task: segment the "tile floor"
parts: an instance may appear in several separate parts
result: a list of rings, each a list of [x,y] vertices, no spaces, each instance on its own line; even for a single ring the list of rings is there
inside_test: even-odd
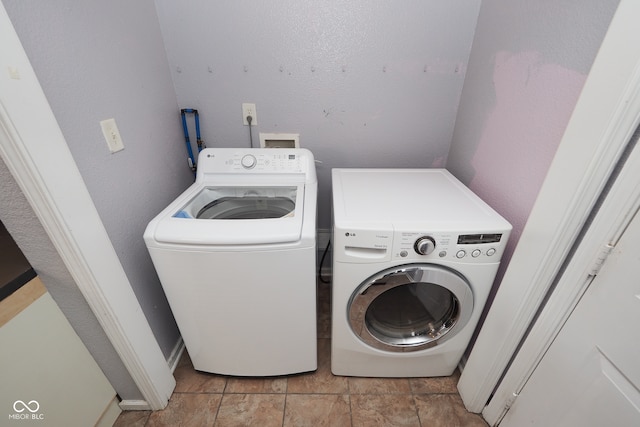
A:
[[[389,426],[444,427],[465,426],[488,426],[480,416],[466,411],[456,389],[459,374],[442,378],[359,378],[333,376],[330,370],[330,285],[319,282],[318,289],[318,369],[314,372],[280,377],[260,378],[241,378],[202,373],[194,370],[186,351],[174,373],[177,385],[167,407],[161,411],[129,411],[121,414],[115,425],[119,427],[196,426],[252,426],[319,427],[364,426],[368,427]]]

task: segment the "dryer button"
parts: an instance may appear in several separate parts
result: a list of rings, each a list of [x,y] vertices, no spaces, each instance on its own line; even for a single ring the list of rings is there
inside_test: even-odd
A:
[[[475,258],[481,255],[481,251],[478,249],[477,249],[473,251],[471,255]]]
[[[495,254],[496,250],[493,248],[491,248],[487,250],[486,254],[487,256],[491,256]]]
[[[463,250],[460,250],[456,253],[456,257],[460,259],[461,258],[465,257],[466,253],[467,252]]]

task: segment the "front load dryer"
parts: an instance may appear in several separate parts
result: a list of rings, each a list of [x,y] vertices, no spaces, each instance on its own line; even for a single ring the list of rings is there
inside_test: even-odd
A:
[[[333,264],[331,369],[335,375],[374,377],[418,377],[447,376],[453,373],[469,343],[490,291],[512,226],[445,169],[333,169],[332,174],[333,202]]]
[[[200,152],[195,183],[150,222],[144,234],[146,244],[195,369],[200,371],[239,376],[270,376],[312,371],[317,368],[316,311],[316,220],[317,182],[313,154],[305,149],[247,149],[209,148]]]

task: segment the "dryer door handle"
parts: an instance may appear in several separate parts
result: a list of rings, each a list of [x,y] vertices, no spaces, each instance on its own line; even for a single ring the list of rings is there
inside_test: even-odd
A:
[[[372,285],[398,284],[403,283],[403,284],[410,283],[420,282],[422,278],[423,274],[423,270],[419,268],[411,268],[398,271],[396,271],[388,274],[373,282]]]
[[[400,286],[406,285],[412,283],[416,283],[421,281],[424,272],[418,268],[404,269],[406,270],[395,271],[384,276],[370,283],[370,285],[363,289],[360,295],[365,295],[369,294],[369,300],[371,301],[386,290]]]

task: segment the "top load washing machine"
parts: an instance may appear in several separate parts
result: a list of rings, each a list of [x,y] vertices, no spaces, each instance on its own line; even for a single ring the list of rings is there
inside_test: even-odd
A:
[[[333,271],[332,306],[332,372],[337,375],[379,377],[447,376],[453,373],[470,340],[488,296],[512,226],[445,169],[334,169],[332,173],[333,201]]]
[[[268,376],[310,371],[317,369],[316,342],[316,222],[317,182],[313,154],[305,149],[247,149],[207,148],[199,153],[196,182],[150,222],[144,234],[145,241],[195,369],[208,372],[240,376]]]

